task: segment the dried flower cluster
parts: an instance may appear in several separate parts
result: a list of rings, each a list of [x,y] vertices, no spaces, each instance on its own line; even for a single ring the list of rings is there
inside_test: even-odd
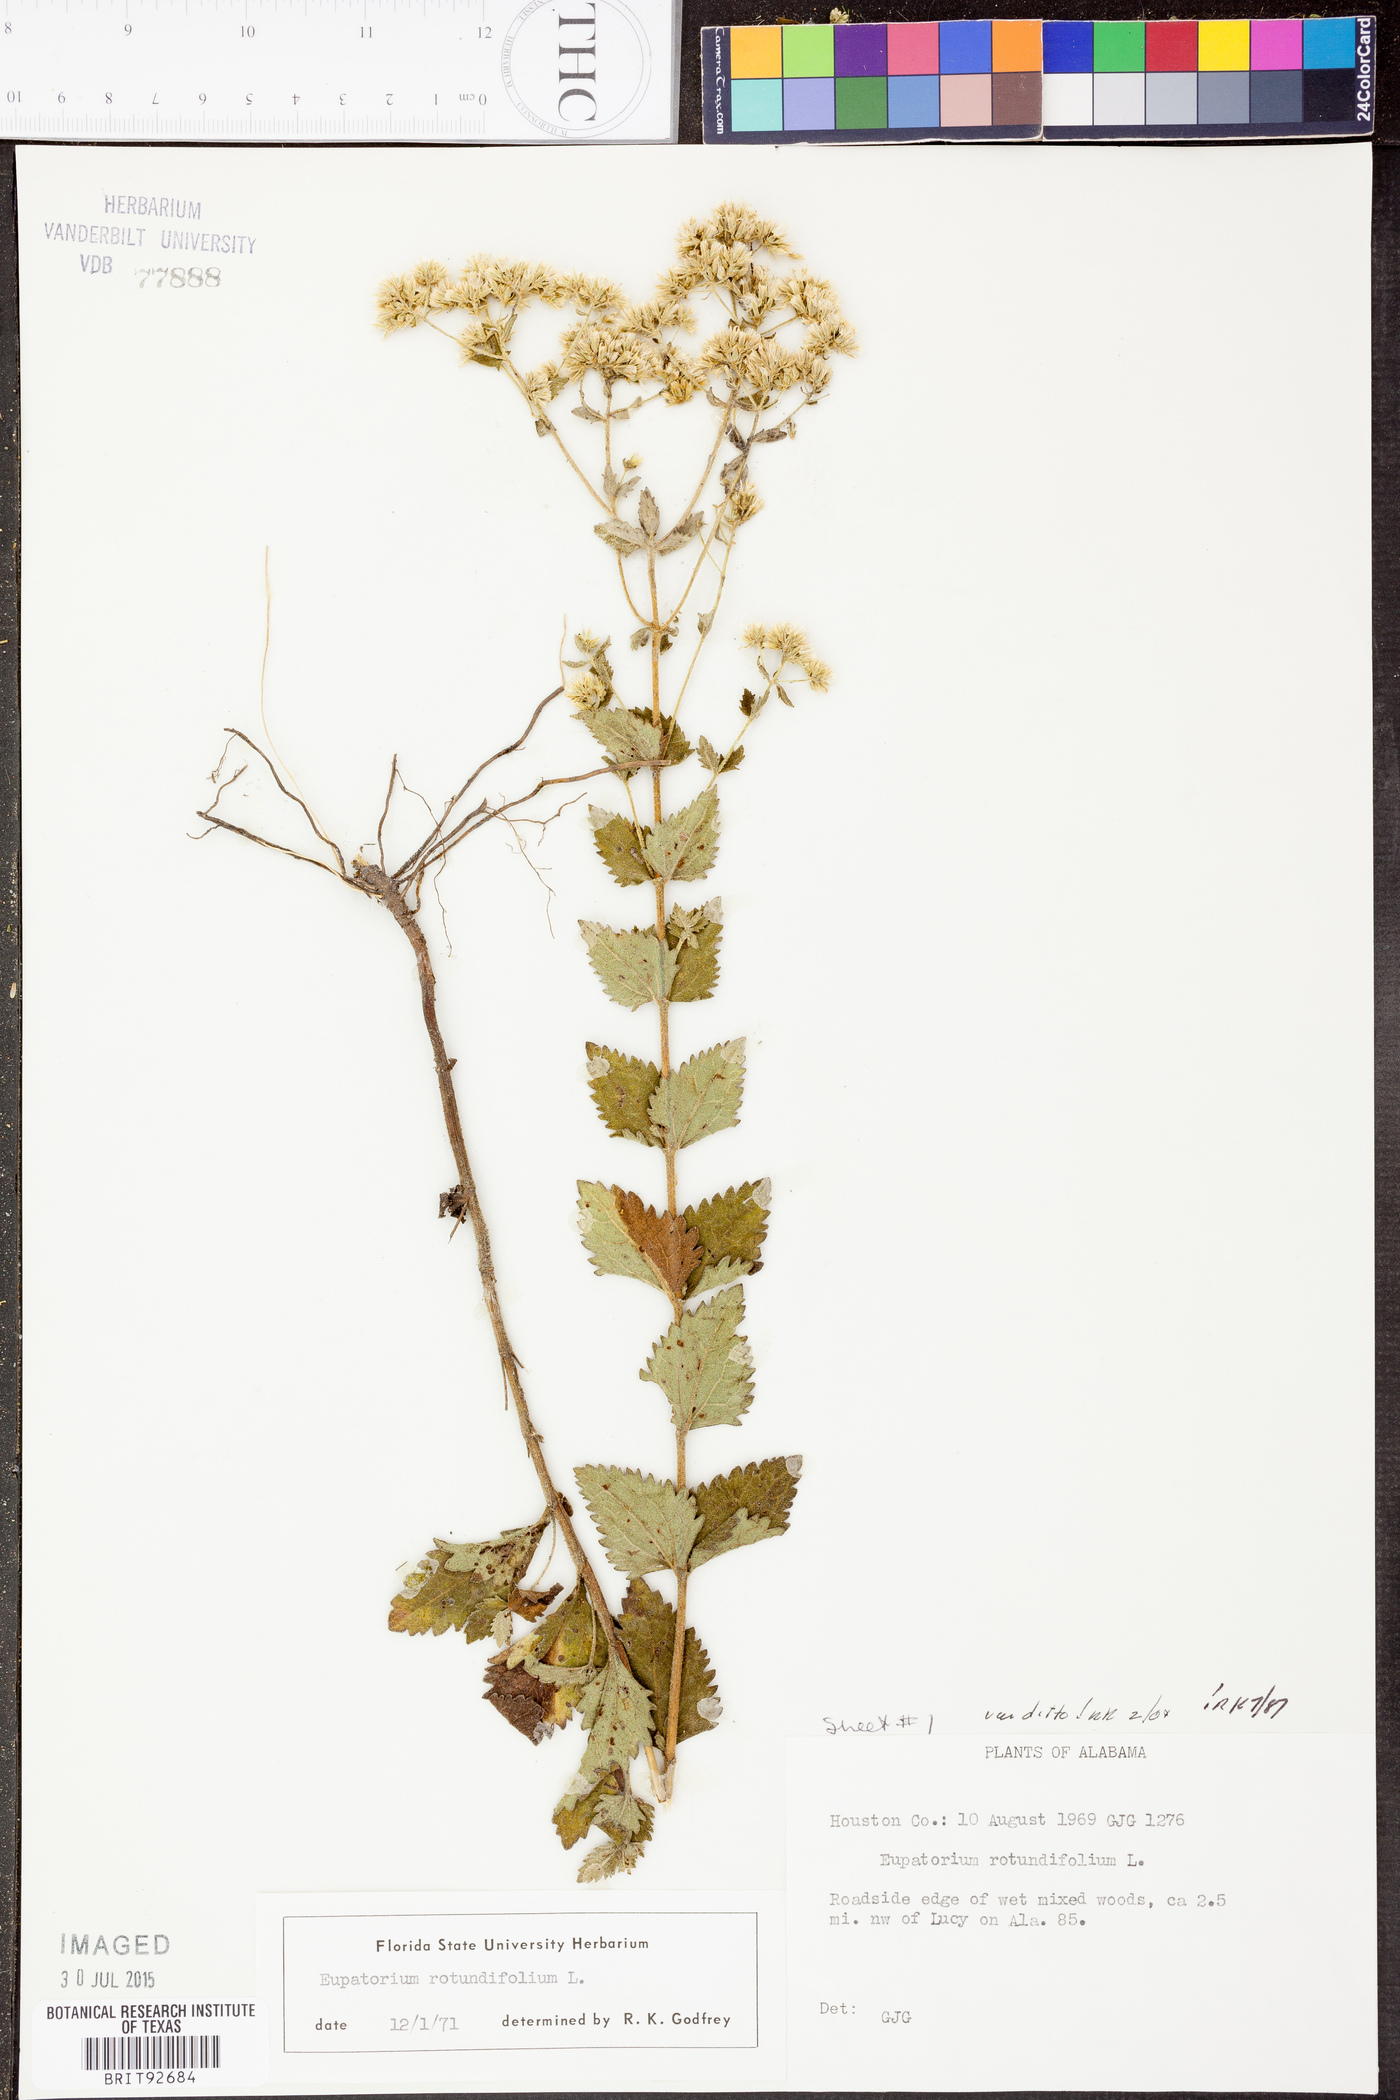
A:
[[[589,809],[595,847],[614,881],[647,897],[647,923],[629,928],[582,922],[588,957],[608,998],[630,1013],[656,1009],[655,1053],[588,1043],[586,1073],[607,1132],[661,1154],[659,1203],[604,1180],[579,1182],[579,1226],[595,1272],[633,1279],[662,1293],[671,1317],[639,1375],[665,1397],[675,1434],[675,1477],[661,1480],[615,1463],[579,1466],[576,1476],[608,1561],[630,1581],[619,1611],[600,1609],[597,1579],[567,1532],[580,1579],[567,1598],[521,1587],[548,1522],[568,1507],[556,1493],[543,1518],[483,1543],[435,1545],[392,1605],[395,1630],[496,1636],[486,1697],[533,1742],[577,1716],[586,1739],[579,1768],[553,1814],[565,1847],[597,1832],[581,1881],[632,1870],[652,1829],[652,1806],[633,1791],[633,1760],[646,1758],[655,1802],[672,1799],[678,1744],[715,1726],[721,1709],[709,1660],[688,1620],[689,1580],[710,1559],[785,1531],[801,1460],[776,1456],[693,1483],[687,1464],[691,1434],[739,1424],[753,1400],[753,1355],[742,1333],[745,1281],[759,1270],[771,1204],[770,1181],[756,1178],[683,1206],[678,1191],[678,1155],[740,1119],[746,1046],[736,1038],[673,1060],[672,1020],[715,991],[724,919],[719,897],[674,903],[670,885],[705,881],[719,853],[719,780],[744,760],[745,740],[774,694],[790,707],[794,689],[826,690],[831,674],[795,626],[751,624],[742,637],[758,668],[720,741],[681,728],[680,710],[723,594],[738,533],[763,507],[750,470],[755,449],[789,439],[856,342],[830,285],[804,267],[781,230],[742,204],[727,203],[681,229],[675,263],[639,303],[609,281],[479,255],[456,274],[429,262],[381,287],[378,318],[387,333],[427,325],[454,340],[465,360],[503,373],[598,507],[593,530],[612,558],[629,621],[628,654],[615,662],[611,636],[580,630],[562,667],[568,697],[617,785],[618,800]],[[694,490],[668,521],[643,477],[633,420],[655,403],[706,408]],[[555,359],[522,371],[511,354],[518,317],[535,301],[570,312]],[[667,814],[662,783],[693,759],[704,776],[697,792]],[[643,658],[635,700],[622,689],[632,652]],[[661,1573],[675,1579],[674,1606],[645,1579]],[[566,446],[559,403],[584,427]],[[666,659],[680,671],[663,709]]]

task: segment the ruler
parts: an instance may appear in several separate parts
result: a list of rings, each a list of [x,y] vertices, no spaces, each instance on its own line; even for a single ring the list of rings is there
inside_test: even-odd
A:
[[[679,0],[0,0],[0,137],[40,141],[333,143],[357,141],[612,143],[676,138]]]

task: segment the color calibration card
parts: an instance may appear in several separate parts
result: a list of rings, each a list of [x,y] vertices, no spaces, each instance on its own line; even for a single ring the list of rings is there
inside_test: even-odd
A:
[[[912,142],[924,139],[1049,141],[1371,136],[1373,112],[1375,17],[1107,22],[976,21],[706,28],[701,35],[706,143]]]

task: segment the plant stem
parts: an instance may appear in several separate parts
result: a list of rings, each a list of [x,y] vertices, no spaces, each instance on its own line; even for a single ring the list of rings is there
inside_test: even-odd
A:
[[[552,1518],[558,1528],[604,1630],[614,1665],[631,1675],[630,1665],[618,1639],[610,1607],[572,1524],[567,1504],[552,1480],[530,1412],[519,1373],[519,1361],[508,1336],[499,1300],[489,1234],[465,1145],[452,1070],[437,1018],[435,978],[425,937],[404,897],[385,873],[374,864],[362,864],[356,869],[355,884],[385,906],[408,939],[416,961],[424,1022],[431,1045],[447,1133],[457,1171],[464,1207],[472,1225],[483,1292],[505,1382],[514,1405],[523,1437]],[[648,1747],[648,1759],[655,1780],[656,1768]]]
[[[679,1719],[686,1622],[687,1570],[677,1568],[676,1624],[666,1727],[666,1779],[668,1800],[674,1796],[674,1768]],[[651,608],[652,719],[658,727],[661,719],[659,661],[662,627],[659,611],[654,553],[648,552],[648,574]],[[675,1144],[668,1134],[665,1147],[667,1216],[677,1216]],[[663,1077],[671,1073],[668,1000],[659,1000],[660,1069]],[[665,881],[658,879],[655,884],[657,937],[664,947],[666,940]],[[676,1439],[676,1488],[684,1493],[686,1473],[685,1432],[678,1428]],[[662,821],[661,768],[652,767],[654,823]],[[680,1301],[672,1301],[675,1319],[681,1318]]]

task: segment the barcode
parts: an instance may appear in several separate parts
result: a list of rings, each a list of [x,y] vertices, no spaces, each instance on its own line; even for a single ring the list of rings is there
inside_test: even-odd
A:
[[[220,2065],[220,2037],[216,2034],[198,2035],[84,2037],[84,2067],[87,2071],[146,2070],[217,2070]]]

